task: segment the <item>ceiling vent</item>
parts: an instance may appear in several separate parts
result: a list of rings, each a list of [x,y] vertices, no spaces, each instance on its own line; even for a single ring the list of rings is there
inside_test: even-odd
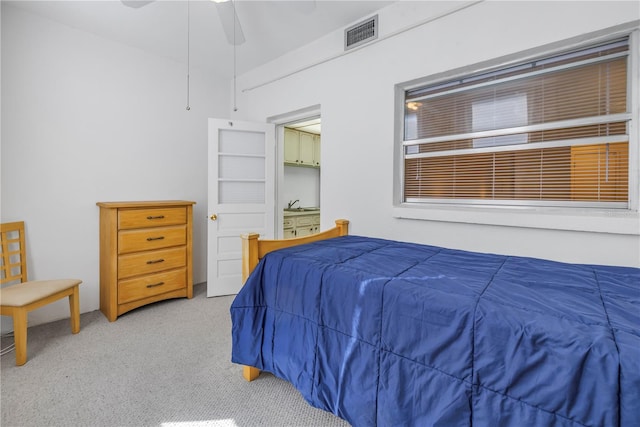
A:
[[[348,50],[364,44],[376,39],[378,35],[378,14],[368,19],[345,29],[345,50]]]

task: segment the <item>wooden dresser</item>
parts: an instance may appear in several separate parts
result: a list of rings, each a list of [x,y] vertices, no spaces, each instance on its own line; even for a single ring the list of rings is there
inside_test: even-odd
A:
[[[192,212],[195,202],[187,201],[140,201],[138,202],[100,202],[96,204],[100,207],[100,309],[110,321],[115,321],[119,315],[144,305],[166,299],[183,297],[192,298],[193,293],[192,262]]]

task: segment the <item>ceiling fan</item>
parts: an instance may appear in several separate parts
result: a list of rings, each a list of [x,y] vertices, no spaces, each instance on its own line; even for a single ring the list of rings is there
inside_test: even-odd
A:
[[[240,22],[236,13],[234,1],[228,0],[212,0],[216,6],[227,41],[231,44],[236,46],[244,43],[245,39]],[[121,0],[123,5],[134,8],[140,8],[157,0]]]
[[[233,62],[234,66],[234,100],[233,98],[234,111],[237,111],[236,102],[236,93],[235,88],[236,70],[235,47],[242,44],[246,41],[243,31],[236,12],[235,0],[212,0],[215,5],[228,43],[234,46],[234,58]],[[316,9],[315,0],[295,0],[286,3],[292,6],[300,12],[308,13]],[[123,5],[133,8],[139,8],[158,0],[120,0]],[[187,47],[187,101],[186,110],[190,111],[189,98],[189,47]],[[189,46],[189,41],[186,45]]]

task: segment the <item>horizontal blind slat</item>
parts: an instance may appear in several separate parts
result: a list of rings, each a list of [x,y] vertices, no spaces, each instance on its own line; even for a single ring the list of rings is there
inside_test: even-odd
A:
[[[591,117],[626,112],[626,58],[617,58],[615,63],[595,64],[584,70],[578,70],[577,75],[571,70],[564,70],[561,75],[521,81],[516,85],[511,84],[502,88],[483,89],[422,102],[407,114],[415,116],[416,120],[405,129],[405,139],[420,139],[452,134],[462,134],[486,129],[504,127],[505,120],[510,121],[512,126],[523,126],[584,117]]]
[[[587,146],[532,150],[517,156],[509,152],[429,158],[409,159],[405,160],[405,196],[412,198],[429,197],[482,198],[510,198],[517,199],[534,197],[541,200],[548,198],[567,200],[586,200],[623,201],[627,200],[628,180],[626,166],[628,162],[628,142]]]

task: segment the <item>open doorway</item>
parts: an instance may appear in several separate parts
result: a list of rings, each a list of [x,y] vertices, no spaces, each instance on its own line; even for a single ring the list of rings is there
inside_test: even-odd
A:
[[[280,211],[282,220],[275,226],[279,231],[280,238],[288,238],[301,237],[319,232],[321,211],[320,200],[321,176],[321,119],[318,115],[282,124],[278,134],[283,143],[277,145],[282,148],[281,162],[282,172],[278,187],[278,205],[276,209]]]

